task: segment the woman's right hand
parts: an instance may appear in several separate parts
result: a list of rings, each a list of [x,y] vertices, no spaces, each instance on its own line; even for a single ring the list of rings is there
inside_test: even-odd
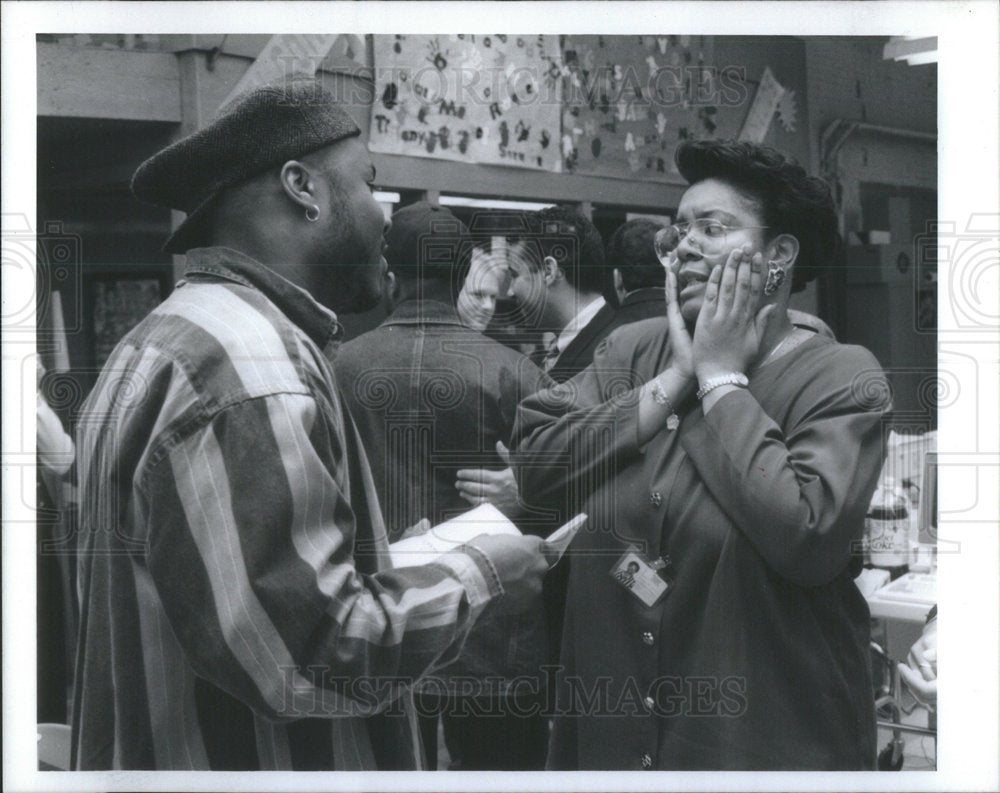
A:
[[[677,277],[673,267],[666,267],[666,304],[671,354],[671,365],[684,379],[693,379],[695,375],[691,336],[687,329],[680,311],[678,299]]]

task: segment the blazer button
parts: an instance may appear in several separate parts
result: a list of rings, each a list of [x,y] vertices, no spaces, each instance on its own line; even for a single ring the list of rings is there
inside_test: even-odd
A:
[[[653,491],[650,496],[650,502],[653,507],[658,508],[662,503],[662,494],[658,491]]]
[[[648,646],[652,646],[655,642],[655,638],[652,632],[647,631],[642,634],[642,640],[644,644]]]
[[[651,697],[647,696],[644,700],[644,704],[648,710],[652,710],[655,706],[655,700]]]
[[[646,770],[651,769],[653,764],[652,758],[649,753],[644,753],[641,758],[641,767]]]

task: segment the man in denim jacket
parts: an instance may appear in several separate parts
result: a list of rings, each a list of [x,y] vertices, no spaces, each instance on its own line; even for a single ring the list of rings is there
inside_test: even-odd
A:
[[[467,228],[448,211],[420,201],[395,213],[387,240],[388,290],[392,314],[377,328],[341,346],[335,361],[336,372],[368,453],[391,542],[424,517],[435,525],[470,508],[470,504],[492,501],[529,533],[539,533],[552,524],[547,516],[526,512],[518,505],[515,482],[504,457],[518,402],[551,381],[524,356],[463,325],[454,306],[472,244]],[[442,710],[449,750],[462,769],[543,769],[547,739],[546,725],[530,695],[540,695],[543,684],[541,666],[546,659],[545,617],[540,598],[538,608],[513,617],[488,618],[474,628],[458,660],[424,687],[426,709]],[[424,713],[424,741],[434,750],[437,716]]]

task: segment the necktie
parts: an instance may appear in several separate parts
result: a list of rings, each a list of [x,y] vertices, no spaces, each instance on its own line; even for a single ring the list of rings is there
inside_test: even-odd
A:
[[[546,333],[544,341],[544,346],[545,350],[542,362],[542,367],[545,372],[549,372],[555,364],[559,356],[560,352],[557,345],[557,335],[550,333]]]

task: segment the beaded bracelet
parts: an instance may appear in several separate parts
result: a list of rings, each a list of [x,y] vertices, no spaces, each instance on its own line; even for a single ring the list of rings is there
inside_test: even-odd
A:
[[[669,409],[669,414],[666,420],[666,426],[668,430],[676,430],[680,422],[679,416],[675,412],[671,402],[664,389],[657,378],[653,378],[651,388],[651,395],[655,403],[659,405],[665,406]]]

